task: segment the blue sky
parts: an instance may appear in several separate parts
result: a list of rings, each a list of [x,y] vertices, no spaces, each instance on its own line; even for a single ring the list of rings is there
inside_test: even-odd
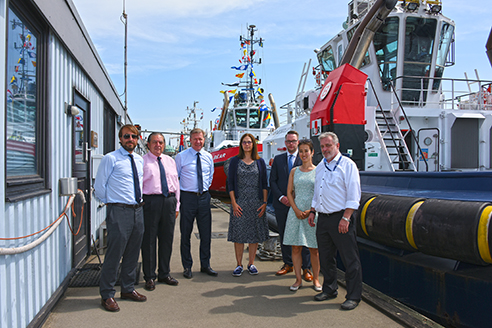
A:
[[[347,15],[347,0],[281,0],[191,0],[181,1],[159,0],[126,0],[126,12],[128,16],[128,109],[133,122],[141,124],[143,129],[176,132],[181,130],[180,122],[187,116],[186,107],[193,107],[193,102],[198,101],[197,107],[203,109],[204,118],[199,126],[208,130],[211,121],[216,119],[218,112],[210,112],[215,107],[222,107],[222,82],[231,83],[237,80],[234,76],[237,72],[229,68],[237,64],[240,56],[239,35],[246,33],[246,25],[253,24],[259,28],[258,35],[265,40],[261,53],[263,64],[255,68],[255,72],[262,78],[262,85],[267,94],[272,92],[278,107],[294,99],[303,65],[311,58],[315,66],[315,54],[312,50],[320,47],[341,30]],[[463,78],[466,71],[470,78],[475,76],[474,69],[478,69],[481,79],[492,80],[492,70],[485,53],[485,44],[492,26],[492,8],[489,0],[478,0],[465,2],[460,0],[443,0],[443,13],[456,22],[456,66],[445,69],[445,77]],[[120,20],[123,8],[123,0],[72,0],[120,95],[124,90],[123,62],[124,26]],[[314,87],[314,80],[310,74],[306,88]]]

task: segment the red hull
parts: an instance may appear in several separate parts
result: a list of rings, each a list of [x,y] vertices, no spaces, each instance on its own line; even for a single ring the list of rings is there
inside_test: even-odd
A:
[[[223,168],[225,162],[230,158],[239,154],[239,146],[234,146],[236,147],[232,147],[212,152],[211,153],[214,163],[214,174],[212,183],[209,189],[212,195],[228,196],[226,188],[226,180],[227,178]],[[258,151],[262,153],[262,144],[258,144]]]

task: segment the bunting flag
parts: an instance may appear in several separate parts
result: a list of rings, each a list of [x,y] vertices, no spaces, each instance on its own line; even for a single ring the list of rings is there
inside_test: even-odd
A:
[[[256,53],[256,51],[254,49],[251,54],[251,55],[255,55]]]
[[[19,66],[15,66],[15,72],[18,72]]]
[[[243,51],[243,56],[246,56],[247,55],[247,51],[245,48]]]
[[[36,67],[36,61],[31,61],[34,67]]]
[[[238,82],[234,82],[236,83],[229,83],[231,84],[223,83],[220,84],[227,86],[235,87],[239,86],[240,83]]]
[[[213,112],[217,109],[217,108],[217,107],[215,107],[210,111]],[[219,108],[218,109],[222,110],[222,108]]]
[[[239,73],[234,76],[238,78],[243,78],[243,77],[245,73],[243,72],[244,73]]]
[[[17,80],[15,76],[12,76],[10,83],[11,84],[17,83]]]
[[[230,96],[229,98],[229,102],[231,102],[234,96]]]
[[[248,64],[244,65],[242,65],[238,67],[232,66],[231,69],[242,70],[247,70],[248,66]]]
[[[250,45],[250,41],[249,40],[245,40],[244,43],[248,45]]]
[[[257,79],[255,78],[254,77],[254,82],[255,84],[259,84]]]
[[[259,43],[260,48],[261,47],[263,47],[263,43],[261,40]]]
[[[237,89],[233,90],[229,90],[227,91],[221,90],[220,93],[224,94],[226,92],[233,94],[235,94],[237,90]]]
[[[252,69],[249,75],[251,77],[255,77],[256,76],[253,70]]]
[[[19,58],[18,63],[24,65],[25,64],[25,60],[23,58]]]
[[[31,40],[31,36],[29,33],[26,37],[26,38],[29,42]]]
[[[36,58],[36,53],[34,52],[28,52],[29,56],[32,58]]]
[[[271,116],[269,112],[267,115],[263,120],[264,121],[269,120],[267,119],[271,119]]]
[[[268,109],[268,107],[266,105],[265,100],[262,100],[260,103],[259,109],[260,111],[264,111]]]

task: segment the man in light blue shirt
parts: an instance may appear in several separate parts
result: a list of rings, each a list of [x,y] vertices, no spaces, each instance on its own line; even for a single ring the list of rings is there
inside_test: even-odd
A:
[[[190,240],[193,227],[193,223],[196,218],[198,228],[200,236],[200,257],[201,271],[212,276],[217,276],[217,272],[210,267],[211,229],[211,218],[210,201],[211,197],[208,190],[212,182],[214,170],[213,158],[210,153],[203,150],[204,140],[204,131],[197,128],[190,131],[191,145],[192,147],[178,154],[175,159],[177,169],[180,180],[180,188],[181,204],[180,208],[181,254],[182,264],[184,269],[183,276],[188,279],[192,278],[192,266],[191,245]]]
[[[120,278],[121,284],[121,298],[141,302],[146,301],[146,297],[135,290],[134,285],[139,254],[144,230],[142,193],[143,169],[143,158],[137,154],[133,153],[138,141],[138,130],[132,125],[124,125],[119,132],[119,137],[122,148],[105,155],[100,163],[94,185],[96,197],[107,205],[107,216],[106,220],[108,245],[103,266],[101,272],[100,286],[101,304],[108,311],[115,312],[121,310],[114,299],[115,291],[114,286],[116,282],[119,265],[122,258]]]

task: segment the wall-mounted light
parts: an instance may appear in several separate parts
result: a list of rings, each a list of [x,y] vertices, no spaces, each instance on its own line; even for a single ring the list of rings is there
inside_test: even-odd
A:
[[[65,113],[69,116],[75,116],[79,114],[80,112],[79,108],[77,106],[69,104],[70,103],[65,103]]]
[[[406,9],[409,11],[414,11],[418,9],[419,5],[419,3],[413,2],[409,2],[408,4],[407,2]]]
[[[438,4],[434,4],[436,5],[432,5],[430,9],[433,14],[437,14],[441,12],[442,8],[442,6]]]

